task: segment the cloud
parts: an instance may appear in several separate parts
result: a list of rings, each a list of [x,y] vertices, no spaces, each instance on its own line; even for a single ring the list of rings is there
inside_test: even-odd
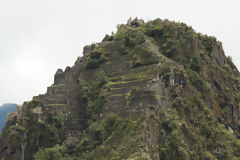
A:
[[[157,1],[155,0],[142,1],[136,0],[99,0],[72,0],[68,1],[62,0],[43,0],[39,1],[31,0],[0,0],[0,72],[1,76],[0,81],[0,104],[8,102],[22,103],[23,101],[30,100],[32,96],[45,92],[47,87],[52,84],[55,71],[59,68],[64,68],[69,65],[73,65],[78,56],[82,56],[82,50],[83,46],[95,42],[99,42],[106,34],[116,30],[116,24],[125,23],[129,17],[133,17],[137,16],[146,20],[157,18],[167,19],[184,22],[192,26],[196,30],[206,34],[215,36],[222,41],[225,50],[227,54],[232,56],[235,63],[240,66],[239,58],[240,48],[237,46],[240,41],[240,22],[237,21],[240,19],[239,2],[237,0],[221,1],[214,0],[210,1],[204,0],[200,1],[182,0]]]

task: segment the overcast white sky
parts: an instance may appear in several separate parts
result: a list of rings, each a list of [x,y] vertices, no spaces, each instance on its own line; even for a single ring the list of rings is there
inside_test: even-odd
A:
[[[100,42],[105,34],[109,34],[116,29],[117,24],[125,23],[129,17],[136,17],[143,18],[145,21],[157,18],[180,21],[192,26],[197,31],[206,34],[216,36],[223,44],[226,55],[230,55],[237,66],[240,67],[240,49],[239,45],[240,39],[240,0],[135,0],[0,0],[0,104],[9,102],[21,104],[25,101],[31,100],[32,96],[46,92],[47,87],[53,83],[53,78],[55,71],[59,68],[65,69],[66,66],[72,66],[77,58],[82,55],[82,50],[84,46],[93,42]]]

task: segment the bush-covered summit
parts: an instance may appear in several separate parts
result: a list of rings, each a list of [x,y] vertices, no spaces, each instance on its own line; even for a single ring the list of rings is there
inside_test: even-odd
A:
[[[54,84],[49,87],[46,94],[34,97],[32,101],[26,102],[18,110],[16,116],[11,118],[7,123],[0,138],[0,157],[4,159],[22,159],[51,160],[55,159],[74,160],[110,159],[115,160],[126,159],[131,160],[135,159],[168,160],[229,160],[240,159],[240,136],[239,117],[240,85],[239,72],[232,62],[230,57],[225,56],[221,43],[214,38],[196,32],[186,24],[158,19],[147,22],[135,18],[126,24],[118,25],[117,32],[110,35],[106,35],[101,43],[94,44],[84,47],[83,56],[78,58],[73,67],[67,67],[65,71],[59,70],[55,75]]]

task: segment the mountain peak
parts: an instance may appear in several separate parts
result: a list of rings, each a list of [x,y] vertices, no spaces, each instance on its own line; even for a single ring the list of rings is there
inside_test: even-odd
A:
[[[198,33],[184,23],[158,19],[147,22],[137,18],[128,20],[127,24],[118,25],[118,32],[105,36],[101,43],[95,43],[84,47],[83,56],[78,58],[73,67],[67,67],[64,71],[60,70],[56,72],[53,85],[49,87],[46,94],[34,97],[32,101],[24,103],[20,113],[7,122],[5,129],[0,138],[0,157],[7,159],[32,159],[33,157],[37,160],[48,159],[108,159],[174,159],[178,160],[187,159],[239,159],[240,156],[238,152],[240,148],[239,133],[239,101],[240,90],[239,72],[232,62],[230,57],[225,56],[221,43],[216,38]]]

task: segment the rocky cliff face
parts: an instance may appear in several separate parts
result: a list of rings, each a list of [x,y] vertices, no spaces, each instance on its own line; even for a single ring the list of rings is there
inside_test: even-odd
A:
[[[177,23],[158,19],[144,23],[141,19],[130,20],[127,25],[120,25],[116,34],[105,37],[101,43],[93,44],[85,47],[83,57],[79,57],[73,67],[67,67],[64,72],[60,69],[56,72],[53,85],[49,87],[46,94],[34,97],[32,101],[24,103],[13,116],[9,117],[0,139],[0,158],[10,160],[37,159],[35,160],[50,159],[151,159],[157,160],[162,159],[236,159],[240,159],[239,122],[239,112],[240,92],[239,73],[229,57],[225,57],[221,44],[215,38],[197,33],[191,28],[182,23]]]

